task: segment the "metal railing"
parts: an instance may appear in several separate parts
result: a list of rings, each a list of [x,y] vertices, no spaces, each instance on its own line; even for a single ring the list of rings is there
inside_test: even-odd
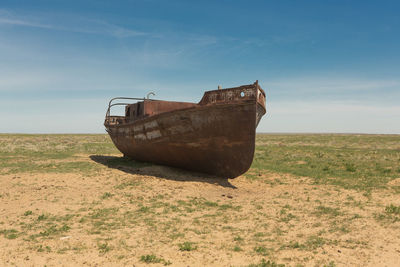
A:
[[[111,107],[121,105],[125,106],[133,103],[112,103],[113,101],[118,100],[138,100],[142,101],[146,99],[144,98],[140,98],[124,97],[114,97],[116,98],[112,98],[109,102],[108,108],[106,113],[106,117],[109,117],[110,115],[110,113]]]
[[[128,105],[133,104],[131,103],[112,103],[113,101],[118,100],[138,100],[142,101],[146,100],[153,101],[156,99],[149,99],[150,95],[155,95],[155,93],[154,92],[150,92],[147,94],[147,98],[143,97],[143,98],[123,97],[117,97],[113,98],[109,101],[108,108],[106,114],[106,118],[110,116],[110,113],[111,107],[121,105],[125,106]]]

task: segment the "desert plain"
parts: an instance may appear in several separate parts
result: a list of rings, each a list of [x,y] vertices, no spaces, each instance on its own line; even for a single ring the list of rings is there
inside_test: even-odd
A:
[[[258,134],[253,164],[247,173],[234,179],[224,179],[174,168],[133,161],[122,157],[107,135],[40,135],[0,134],[0,266],[265,266],[400,266],[400,135],[312,134]]]

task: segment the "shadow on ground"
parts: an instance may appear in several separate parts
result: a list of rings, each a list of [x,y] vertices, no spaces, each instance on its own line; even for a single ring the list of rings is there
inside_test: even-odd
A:
[[[221,178],[205,174],[193,172],[175,168],[147,163],[140,162],[128,159],[129,158],[122,157],[99,155],[89,155],[90,159],[96,162],[104,165],[110,168],[117,169],[130,174],[145,175],[153,176],[164,179],[184,182],[191,181],[208,183],[236,189],[236,187],[229,182],[227,178]]]

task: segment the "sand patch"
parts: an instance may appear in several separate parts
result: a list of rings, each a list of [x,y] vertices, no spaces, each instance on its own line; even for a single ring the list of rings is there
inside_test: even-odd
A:
[[[6,265],[30,266],[35,265],[108,265],[123,266],[142,265],[141,256],[154,255],[176,266],[244,266],[264,259],[286,264],[321,265],[333,262],[338,266],[380,265],[394,266],[400,263],[400,239],[399,222],[380,221],[376,219],[377,214],[384,214],[385,206],[395,202],[395,197],[389,196],[385,190],[377,191],[368,197],[361,192],[325,185],[315,185],[310,178],[266,173],[254,181],[243,176],[229,181],[223,181],[210,177],[161,166],[128,169],[103,168],[97,174],[83,175],[77,173],[57,174],[32,174],[4,175],[0,177],[0,229],[3,233],[0,237],[0,262]],[[180,248],[186,242],[192,243],[193,250],[185,251]],[[11,230],[16,230],[16,237],[12,236]]]

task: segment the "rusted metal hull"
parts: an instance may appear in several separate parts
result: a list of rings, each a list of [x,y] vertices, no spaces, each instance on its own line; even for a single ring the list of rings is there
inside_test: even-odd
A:
[[[227,178],[235,178],[248,170],[252,162],[255,148],[255,131],[258,123],[265,111],[265,94],[257,85],[245,91],[244,97],[239,95],[245,90],[236,88],[207,92],[200,103],[195,106],[171,111],[150,116],[131,122],[116,124],[105,123],[108,132],[116,147],[126,156],[135,160],[177,167],[195,171],[207,173]],[[232,96],[227,90],[234,92]]]

